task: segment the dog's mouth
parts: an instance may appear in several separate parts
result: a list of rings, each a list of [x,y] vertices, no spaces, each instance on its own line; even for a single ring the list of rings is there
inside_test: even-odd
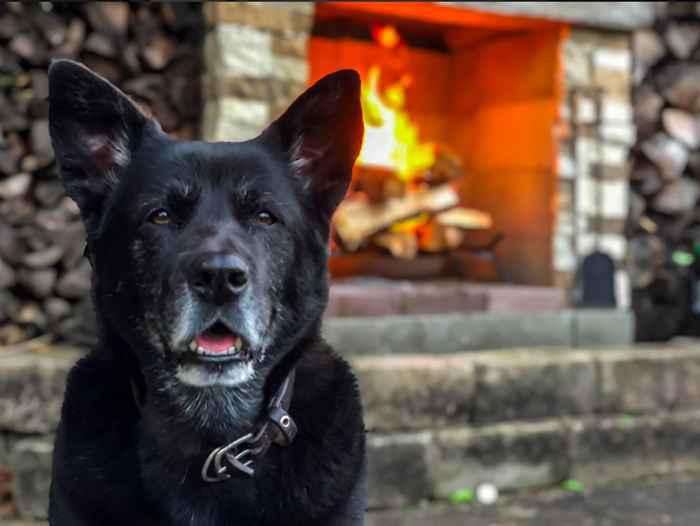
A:
[[[199,360],[216,362],[233,360],[244,361],[250,360],[252,356],[250,345],[241,335],[236,333],[219,320],[198,335],[189,343],[189,358],[195,358]]]

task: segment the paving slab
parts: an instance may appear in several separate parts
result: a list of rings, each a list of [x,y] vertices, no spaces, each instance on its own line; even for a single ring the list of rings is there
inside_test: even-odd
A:
[[[631,481],[621,485],[605,487],[589,493],[575,494],[558,491],[524,497],[507,498],[501,499],[494,506],[472,505],[453,506],[447,505],[436,505],[400,510],[368,513],[365,526],[423,526],[427,524],[437,526],[658,526],[697,526],[700,522],[700,507],[697,503],[700,492],[700,478],[684,478]]]

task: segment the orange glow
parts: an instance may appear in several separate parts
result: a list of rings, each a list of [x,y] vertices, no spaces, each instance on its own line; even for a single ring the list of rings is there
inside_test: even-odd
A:
[[[378,44],[387,49],[392,49],[398,46],[401,41],[400,35],[394,26],[388,25],[383,26],[374,26],[372,29],[372,34],[374,39]]]
[[[381,74],[381,69],[377,66],[371,66],[362,87],[362,104],[365,127],[365,133],[362,148],[358,158],[358,164],[363,165],[379,166],[393,170],[401,180],[408,181],[434,164],[435,154],[435,145],[429,142],[421,143],[419,139],[419,130],[405,110],[405,91],[411,80],[410,75],[405,75],[397,82],[389,86],[381,92],[379,87]]]

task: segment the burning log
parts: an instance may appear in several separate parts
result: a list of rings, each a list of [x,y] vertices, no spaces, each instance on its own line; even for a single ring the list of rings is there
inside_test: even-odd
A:
[[[419,235],[419,245],[420,251],[434,253],[457,249],[464,242],[464,231],[456,227],[443,225],[435,218],[421,229]]]
[[[418,250],[418,242],[416,237],[413,232],[384,232],[371,237],[372,244],[385,249],[394,257],[401,259],[412,259],[416,257]]]
[[[473,209],[469,209],[461,207],[456,207],[436,215],[436,221],[439,225],[456,227],[467,230],[474,229],[487,229],[492,227],[492,219],[489,214]]]
[[[376,205],[358,195],[346,200],[339,206],[334,218],[336,232],[346,248],[351,251],[357,250],[363,242],[370,236],[386,229],[393,224],[424,213],[442,212],[458,204],[459,200],[458,194],[448,183],[428,190],[422,190],[408,193],[402,197],[388,199],[384,202]]]

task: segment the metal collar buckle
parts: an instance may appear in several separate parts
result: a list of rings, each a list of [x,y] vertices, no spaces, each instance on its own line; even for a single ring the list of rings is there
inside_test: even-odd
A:
[[[296,424],[287,411],[291,401],[295,374],[293,369],[281,386],[269,405],[267,419],[256,434],[249,433],[226,445],[216,448],[210,452],[202,467],[201,473],[202,479],[206,482],[218,482],[231,478],[230,467],[251,477],[255,474],[253,464],[255,457],[264,455],[272,443],[285,447],[290,445],[297,432]]]
[[[202,468],[201,474],[204,481],[209,482],[216,482],[228,479],[232,476],[228,472],[229,465],[241,472],[249,476],[254,475],[254,469],[252,466],[253,459],[245,459],[255,450],[247,448],[237,452],[237,450],[241,445],[253,442],[254,437],[252,433],[248,433],[227,445],[214,449],[209,455]],[[209,474],[213,465],[213,477]],[[228,465],[223,464],[224,458],[228,463]]]

